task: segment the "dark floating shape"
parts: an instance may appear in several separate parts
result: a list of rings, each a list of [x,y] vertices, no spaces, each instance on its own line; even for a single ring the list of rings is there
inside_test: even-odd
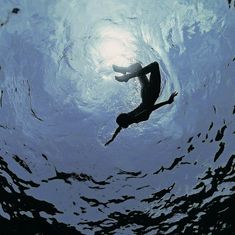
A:
[[[117,174],[121,175],[125,175],[126,176],[125,180],[133,178],[145,178],[143,177],[147,176],[147,174],[141,175],[143,173],[140,171],[136,172],[126,171],[119,169],[119,172]]]
[[[93,179],[93,177],[83,173],[77,174],[79,173],[73,173],[75,172],[70,173],[60,172],[56,170],[56,176],[50,178],[49,177],[47,181],[57,180],[64,180],[64,182],[68,184],[72,184],[71,180],[73,180],[83,182],[87,182],[85,181],[91,182],[97,185],[101,185],[103,186],[111,183],[106,179],[105,181],[97,181]]]
[[[150,185],[146,185],[141,187],[136,188],[136,190],[139,190],[150,187]]]
[[[215,138],[215,141],[219,141],[223,138],[224,134],[224,132],[227,127],[225,124],[220,130],[219,129]]]
[[[220,147],[217,153],[216,153],[214,158],[214,162],[218,159],[223,152],[225,147],[225,143],[223,142],[222,141],[219,145]]]
[[[14,8],[12,11],[13,14],[19,14],[17,13],[21,10],[18,8]]]
[[[14,154],[13,159],[18,163],[19,163],[20,166],[24,168],[27,172],[32,173],[32,172],[26,162],[21,159],[20,158],[19,156],[15,155]]]
[[[166,168],[168,167],[161,166],[161,168],[157,171],[152,174],[157,174],[164,171],[165,170],[170,170],[174,169],[178,164],[179,166],[179,163],[184,164],[188,164],[186,163],[181,163],[183,159],[185,156],[185,155],[182,156],[174,159],[174,160],[170,167]]]
[[[211,130],[213,126],[213,122],[212,121],[208,130],[209,132]]]
[[[42,154],[42,157],[48,161],[48,159],[46,155],[44,154]]]
[[[175,184],[174,182],[171,186],[165,189],[159,191],[153,194],[152,195],[150,198],[144,199],[140,201],[143,202],[148,202],[148,203],[152,202],[156,200],[160,200],[162,198],[167,194],[170,193],[173,188],[174,188]]]
[[[187,143],[191,143],[191,142],[193,138],[193,136],[189,138],[187,142]]]
[[[126,171],[120,169],[118,173],[116,174],[123,175],[130,175],[134,177],[136,177],[140,175],[141,175],[142,172],[140,171],[136,172],[132,172]]]
[[[213,108],[215,115],[216,113],[216,108],[213,104]]]
[[[164,171],[165,169],[162,165],[161,168],[157,171],[152,174],[157,174]]]
[[[189,153],[194,150],[194,146],[191,144],[188,149],[187,152],[188,150],[188,154]]]
[[[180,163],[184,157],[185,156],[182,156],[178,158],[175,158],[174,162],[172,164],[169,168],[164,168],[167,170],[172,170],[176,165],[177,167],[178,163]]]
[[[0,101],[0,106],[2,109],[3,103],[3,90],[1,90]]]

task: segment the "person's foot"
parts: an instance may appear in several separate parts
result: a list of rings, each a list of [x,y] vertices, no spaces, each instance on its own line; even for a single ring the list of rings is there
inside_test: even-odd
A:
[[[120,82],[128,82],[129,78],[130,80],[128,73],[127,75],[119,76],[115,76],[115,79]]]
[[[116,65],[112,65],[114,71],[119,73],[126,74],[125,68],[124,67],[120,67]]]

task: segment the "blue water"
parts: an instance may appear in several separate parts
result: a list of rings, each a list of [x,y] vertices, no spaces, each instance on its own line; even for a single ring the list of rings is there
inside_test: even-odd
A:
[[[235,10],[233,1],[170,0],[160,1],[153,0],[105,1],[86,0],[32,1],[0,0],[0,90],[0,174],[1,179],[0,220],[8,234],[21,230],[30,234],[40,233],[51,234],[59,231],[63,234],[71,233],[95,234],[209,234],[211,229],[228,234],[234,231],[231,219],[234,214],[234,196],[234,113],[235,95],[234,91],[235,57]],[[133,125],[120,133],[113,143],[105,148],[104,143],[111,137],[117,126],[115,120],[119,113],[132,111],[140,102],[140,85],[134,78],[127,83],[120,83],[115,80],[112,64],[126,66],[139,61],[143,66],[157,60],[161,67],[162,89],[158,102],[166,100],[174,90],[178,92],[175,102],[154,112],[148,121]],[[218,216],[210,216],[216,212]],[[59,226],[64,226],[62,231]]]

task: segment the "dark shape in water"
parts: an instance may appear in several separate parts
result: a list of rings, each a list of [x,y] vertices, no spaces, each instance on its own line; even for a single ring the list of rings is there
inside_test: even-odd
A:
[[[188,154],[189,153],[194,150],[194,146],[191,144],[188,149],[187,152],[188,150]]]
[[[219,129],[215,138],[215,141],[219,141],[223,138],[224,134],[224,132],[227,127],[225,124],[220,130]]]
[[[19,162],[19,165],[23,167],[27,172],[32,173],[32,172],[26,162],[22,160],[19,156],[15,155],[14,154],[13,158],[18,164]]]
[[[0,204],[4,213],[10,217],[9,221],[0,214],[1,234],[17,235],[20,234],[69,234],[73,235],[82,234],[73,227],[58,222],[53,218],[49,217],[57,214],[62,212],[56,209],[54,205],[45,201],[39,200],[33,197],[26,194],[25,190],[32,187],[37,187],[41,185],[35,183],[31,181],[26,181],[20,178],[8,168],[8,165],[0,155]],[[46,218],[43,218],[40,213],[47,214]]]
[[[209,132],[211,130],[213,126],[213,122],[212,121],[208,130]]]
[[[153,194],[152,193],[152,197],[145,199],[141,200],[141,202],[148,202],[148,203],[152,202],[156,200],[160,200],[162,198],[168,193],[170,193],[173,188],[174,188],[175,184],[174,182],[171,186],[165,189],[163,189]]]
[[[17,13],[21,10],[18,8],[14,8],[12,11],[12,13],[17,14],[19,14]]]
[[[165,169],[162,165],[161,168],[157,171],[152,174],[157,174],[164,171]]]
[[[1,90],[0,103],[1,109],[3,105],[3,90]]]
[[[175,158],[174,162],[172,164],[169,168],[164,168],[167,170],[172,170],[177,164],[178,166],[179,161],[180,163],[184,157],[185,156],[182,156],[178,158]]]
[[[216,108],[213,104],[214,113],[216,114]]]
[[[220,147],[216,154],[215,153],[214,162],[220,157],[220,156],[223,152],[225,147],[225,143],[223,142],[222,141],[219,145]]]
[[[42,157],[48,161],[48,159],[46,155],[44,154],[42,154]]]
[[[97,181],[93,179],[93,177],[83,173],[77,174],[79,173],[72,173],[58,172],[55,168],[56,172],[56,176],[49,178],[48,177],[48,181],[59,179],[60,180],[64,180],[65,183],[71,184],[71,181],[69,180],[74,180],[82,182],[89,181],[97,185],[105,185],[110,184],[107,180],[107,179],[103,181]],[[46,182],[45,179],[44,181]]]
[[[187,142],[187,143],[191,143],[191,142],[193,138],[193,136],[189,138]]]
[[[157,174],[164,171],[165,170],[171,170],[175,168],[175,165],[176,167],[179,163],[183,164],[190,164],[190,163],[183,162],[185,163],[183,163],[182,160],[185,156],[185,155],[182,156],[174,159],[174,160],[170,167],[166,168],[168,167],[161,166],[161,168],[157,171],[152,174]]]

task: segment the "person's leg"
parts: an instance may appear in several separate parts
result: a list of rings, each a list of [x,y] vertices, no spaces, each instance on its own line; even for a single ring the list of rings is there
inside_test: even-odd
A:
[[[142,103],[147,104],[145,105],[150,106],[154,104],[156,100],[159,96],[160,92],[161,81],[161,77],[160,72],[159,65],[157,62],[153,62],[140,70],[137,71],[129,74],[124,75],[118,78],[119,79],[115,78],[119,81],[123,81],[127,82],[130,79],[137,76],[140,78],[144,76],[145,77],[146,77],[148,83],[142,82],[142,86],[141,93]],[[146,76],[149,72],[150,73],[150,77],[149,82]]]
[[[116,77],[116,81],[117,80],[121,82],[126,82],[130,79],[136,77],[140,77],[145,75],[151,72],[152,74],[152,72],[159,73],[160,75],[159,66],[157,62],[154,62],[150,64],[139,70],[133,72],[129,74],[124,75],[119,77]],[[154,79],[153,76],[152,79]]]
[[[142,68],[141,64],[140,63],[136,63],[134,64],[133,64],[127,67],[118,67],[120,66],[113,65],[113,69],[115,72],[119,72],[124,74],[127,73],[138,73]],[[148,78],[144,75],[139,75],[141,76],[137,76],[141,85],[141,87],[143,87],[149,83]],[[115,79],[119,81],[124,81],[122,80],[123,76],[115,76]],[[118,79],[120,78],[121,80]],[[126,81],[127,82],[129,79]]]
[[[114,71],[117,72],[124,74],[128,73],[132,73],[138,71],[142,69],[142,67],[140,63],[136,63],[134,64],[133,64],[127,67],[123,67],[115,65],[112,66]]]
[[[157,62],[153,62],[155,63],[152,63],[152,70],[150,76],[150,91],[152,102],[155,103],[155,102],[159,96],[161,87],[161,77],[159,65]]]

